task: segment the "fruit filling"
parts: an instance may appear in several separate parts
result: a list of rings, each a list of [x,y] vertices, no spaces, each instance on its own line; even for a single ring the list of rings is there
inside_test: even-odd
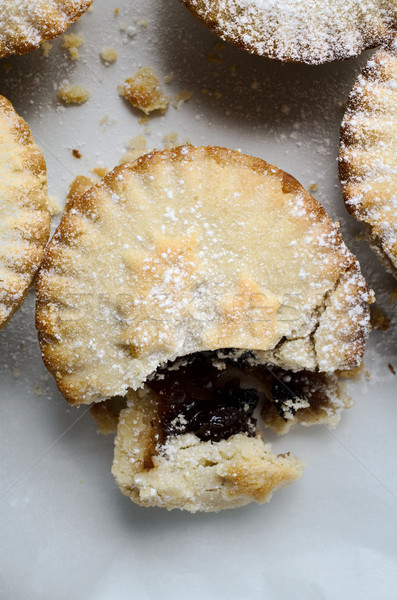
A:
[[[196,353],[179,359],[157,370],[146,383],[158,397],[160,425],[164,438],[192,432],[204,441],[221,441],[241,432],[249,436],[256,436],[256,420],[253,416],[254,411],[260,400],[264,403],[264,410],[274,407],[279,417],[285,421],[293,419],[299,409],[310,407],[316,409],[321,407],[323,400],[320,387],[312,382],[322,376],[316,373],[304,372],[293,373],[276,367],[255,362],[253,353],[227,350]]]

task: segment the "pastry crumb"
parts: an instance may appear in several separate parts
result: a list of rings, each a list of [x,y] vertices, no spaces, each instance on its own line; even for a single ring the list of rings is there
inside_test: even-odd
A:
[[[178,133],[176,132],[170,132],[170,133],[163,136],[163,142],[165,143],[165,147],[168,148],[174,147],[178,145]]]
[[[184,103],[188,102],[192,97],[192,92],[187,90],[182,90],[176,94],[175,95],[172,104],[174,108],[178,110],[182,107]]]
[[[143,111],[144,113],[148,114],[156,110],[166,110],[168,106],[169,100],[164,94],[162,90],[157,76],[154,70],[149,67],[143,67],[137,71],[135,75],[131,78],[126,79],[125,83],[118,87],[120,95],[130,102],[133,107]]]
[[[73,157],[77,159],[81,159],[82,157],[82,155],[78,149],[73,149],[72,151]]]
[[[309,184],[309,191],[314,192],[318,191],[318,184],[315,182],[313,182]]]
[[[90,98],[90,93],[88,89],[78,85],[75,86],[65,85],[58,90],[58,99],[66,104],[75,104],[79,105],[84,103]]]
[[[113,63],[117,60],[118,56],[117,52],[116,51],[113,47],[104,47],[100,53],[100,56],[102,60],[105,64],[106,66]]]
[[[61,206],[58,201],[58,198],[55,196],[50,196],[49,199],[49,208],[51,216],[53,217],[59,214],[62,210]]]
[[[110,170],[106,167],[100,166],[96,166],[91,169],[91,172],[98,176],[99,178],[103,178],[109,171]]]
[[[388,367],[391,372],[394,376],[396,375],[396,371],[392,364],[390,363],[388,363]]]
[[[53,46],[53,44],[48,41],[44,41],[41,45],[41,48],[43,52],[43,56],[48,59],[50,51]]]
[[[68,50],[70,58],[73,60],[79,60],[80,56],[79,49],[84,42],[85,37],[81,34],[74,34],[65,34],[63,38],[62,47]]]
[[[114,16],[118,16],[120,10],[117,6],[114,10]]]
[[[108,435],[116,432],[118,423],[118,414],[113,408],[110,400],[102,402],[91,405],[90,412],[96,423],[98,428],[97,433],[105,435]]]
[[[132,162],[141,156],[147,153],[146,141],[145,137],[141,134],[139,134],[127,142],[126,146],[129,150],[121,157],[120,164],[128,162]]]
[[[371,307],[371,326],[375,329],[381,331],[385,331],[389,328],[391,319],[385,314],[382,311],[379,307],[373,306],[375,307]]]
[[[171,73],[165,76],[164,77],[163,79],[166,84],[167,84],[171,83],[174,79],[174,73],[171,72]]]

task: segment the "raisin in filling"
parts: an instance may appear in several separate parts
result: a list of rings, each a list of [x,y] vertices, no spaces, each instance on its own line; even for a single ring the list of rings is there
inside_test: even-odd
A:
[[[255,435],[255,427],[256,421],[252,416],[259,399],[256,389],[241,389],[239,377],[231,377],[230,371],[218,369],[213,363],[214,353],[197,353],[182,364],[176,369],[161,369],[157,371],[154,378],[149,382],[149,386],[154,390],[160,399],[159,412],[161,424],[165,437],[177,434],[194,433],[201,439],[205,441],[217,441],[228,438],[237,433],[244,433],[250,436]]]
[[[324,388],[320,374],[302,371],[295,373],[263,364],[258,365],[251,360],[253,356],[250,352],[236,354],[233,350],[223,350],[219,352],[202,352],[190,355],[156,371],[148,382],[148,386],[157,394],[159,401],[159,412],[160,424],[165,438],[186,433],[194,433],[203,441],[221,441],[241,432],[252,437],[256,432],[256,420],[252,416],[260,398],[264,400],[264,411],[272,405],[283,420],[293,419],[298,409],[308,407],[317,410],[325,404]],[[251,385],[247,385],[247,377]]]

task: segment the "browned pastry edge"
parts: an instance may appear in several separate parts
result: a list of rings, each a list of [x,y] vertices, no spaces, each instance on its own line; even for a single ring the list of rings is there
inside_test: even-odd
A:
[[[42,42],[53,39],[63,34],[70,25],[77,21],[87,10],[94,0],[80,0],[80,7],[76,10],[75,8],[65,5],[64,10],[64,14],[68,19],[66,27],[60,13],[58,13],[59,17],[48,22],[44,21],[37,24],[38,31],[41,35],[41,39],[37,42],[29,41],[21,35],[20,39],[12,40],[8,40],[4,43],[0,43],[0,58],[15,54],[20,55],[27,53],[38,48]]]
[[[76,398],[76,390],[71,390],[63,383],[65,372],[62,365],[53,355],[52,346],[57,343],[52,323],[48,321],[46,310],[47,295],[45,285],[42,281],[40,274],[46,270],[50,269],[56,259],[59,245],[67,244],[69,240],[77,241],[74,229],[74,223],[67,210],[50,243],[47,248],[42,264],[36,287],[36,323],[43,360],[46,366],[55,378],[59,389],[69,403],[78,404],[83,401]],[[117,167],[103,178],[99,184],[89,187],[89,180],[82,179],[76,190],[72,185],[68,208],[87,215],[95,214],[97,200],[95,196],[95,190],[110,189],[123,178],[123,173],[133,171],[142,174],[156,161],[180,159],[187,161],[194,161],[194,153],[186,155],[187,145],[161,151],[155,151],[138,158],[135,162],[123,164]],[[306,207],[318,222],[326,224],[331,223],[322,205],[306,191],[294,177],[259,158],[241,154],[221,147],[199,147],[194,150],[205,150],[208,156],[220,164],[230,164],[231,159],[237,165],[265,174],[269,174],[280,179],[284,193],[300,192]],[[351,368],[357,366],[361,361],[365,345],[365,332],[358,327],[362,339],[360,344],[360,339],[354,339],[355,349],[350,352],[348,358],[349,362],[344,368]],[[345,265],[345,271],[336,282],[335,291],[342,277],[358,269],[357,262],[353,254],[349,253],[344,259]],[[340,231],[335,231],[335,240],[334,244],[336,248],[345,246]],[[82,196],[78,193],[89,188]],[[328,305],[328,300],[326,296],[324,308]],[[364,291],[356,286],[356,291]]]
[[[29,274],[30,283],[20,279],[17,284],[13,279],[12,288],[17,288],[18,296],[17,302],[12,296],[2,301],[10,310],[6,318],[0,321],[0,329],[5,326],[23,302],[30,289],[32,281],[40,265],[50,233],[51,218],[47,198],[47,206],[42,205],[37,211],[41,213],[40,223],[33,226],[31,222],[29,229],[24,222],[24,229],[30,240],[30,251],[26,253],[25,260],[24,272]],[[16,113],[11,103],[4,97],[0,95],[0,114],[10,118],[12,124],[7,132],[25,151],[23,164],[25,169],[38,179],[43,179],[42,184],[46,186],[46,164],[40,149],[35,145],[33,137],[29,127],[25,120]],[[14,266],[11,270],[18,277],[18,268]],[[7,280],[3,280],[6,289],[7,289]]]
[[[359,46],[354,54],[334,52],[332,55],[321,61],[296,58],[290,55],[286,55],[281,58],[277,53],[277,48],[273,48],[273,52],[269,47],[268,52],[259,52],[255,45],[243,40],[242,35],[237,35],[233,36],[226,33],[216,20],[207,19],[200,15],[195,6],[191,0],[179,0],[192,14],[197,19],[211,31],[223,40],[240,49],[247,51],[252,54],[256,54],[269,59],[288,63],[307,64],[320,64],[328,62],[347,60],[356,56],[360,55],[363,51],[375,48],[380,45],[389,43],[394,37],[397,31],[397,23],[391,28],[388,36],[384,38],[374,39],[369,36],[368,41]]]
[[[362,85],[362,79],[371,82],[375,82],[379,74],[380,62],[385,53],[396,56],[396,50],[391,42],[384,47],[378,50],[370,59],[370,65],[367,63],[362,70],[358,81],[357,79],[348,97],[345,112],[341,126],[340,133],[339,164],[339,177],[341,184],[343,197],[347,211],[355,218],[366,226],[366,234],[369,245],[385,268],[397,278],[397,264],[384,249],[385,240],[381,232],[376,230],[376,226],[370,222],[366,214],[365,204],[357,206],[351,202],[353,195],[351,192],[351,182],[355,180],[356,175],[354,167],[344,154],[346,150],[354,143],[354,135],[351,120],[360,108],[365,98],[361,98],[359,91]],[[374,70],[374,63],[376,66]]]

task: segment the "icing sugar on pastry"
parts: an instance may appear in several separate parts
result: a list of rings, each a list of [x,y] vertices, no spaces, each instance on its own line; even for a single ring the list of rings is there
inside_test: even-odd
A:
[[[47,182],[45,161],[39,149],[34,143],[31,133],[25,121],[16,114],[11,104],[4,97],[0,96],[0,328],[4,325],[21,303],[40,264],[50,232],[50,223],[49,202],[47,194]]]
[[[355,56],[366,48],[373,47],[392,38],[397,26],[397,0],[386,2],[382,0],[229,0],[181,0],[195,15],[221,37],[238,46],[258,54],[279,60],[312,63],[318,63]]]
[[[347,249],[336,226],[331,222],[318,202],[287,174],[261,160],[221,148],[195,148],[187,146],[147,155],[117,168],[71,204],[49,246],[37,283],[37,321],[43,356],[64,395],[73,404],[97,402],[139,387],[160,364],[191,353],[222,348],[245,348],[272,354],[268,361],[295,370],[310,368],[327,372],[357,366],[361,360],[368,323],[368,292],[355,258]]]
[[[395,42],[390,48],[378,50],[368,62],[358,79],[350,95],[342,125],[340,151],[340,175],[346,206],[355,217],[367,225],[368,238],[372,247],[385,265],[397,278],[397,160],[396,156],[397,144],[397,46]]]
[[[60,35],[87,10],[93,0],[0,0],[0,58],[12,54],[22,54],[38,47],[40,43]]]
[[[94,186],[81,178],[73,184],[64,217],[49,246],[38,278],[36,320],[43,357],[64,396],[73,404],[104,402],[100,412],[102,422],[109,403],[116,396],[127,398],[118,420],[113,473],[121,490],[138,504],[196,511],[213,511],[271,499],[273,492],[300,478],[304,465],[296,456],[274,455],[256,428],[255,410],[262,397],[264,423],[283,434],[295,423],[336,425],[342,410],[350,403],[339,388],[333,371],[360,364],[369,322],[368,291],[355,258],[346,248],[336,225],[331,222],[320,205],[290,175],[261,160],[222,148],[184,146],[148,154],[115,169]]]

